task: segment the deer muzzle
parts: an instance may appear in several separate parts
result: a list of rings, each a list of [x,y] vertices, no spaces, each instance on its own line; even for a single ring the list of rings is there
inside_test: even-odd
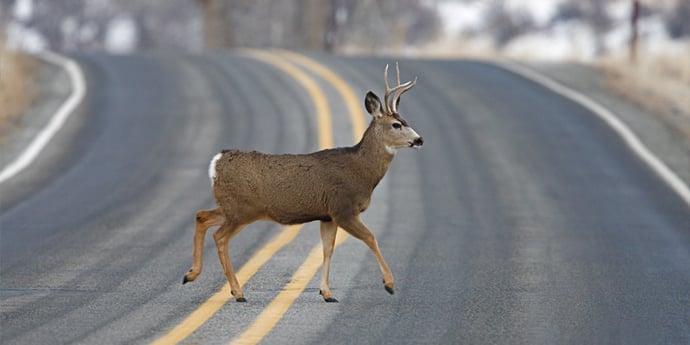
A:
[[[417,148],[417,147],[421,147],[423,144],[423,139],[421,136],[417,138],[412,142],[410,143],[410,147]]]

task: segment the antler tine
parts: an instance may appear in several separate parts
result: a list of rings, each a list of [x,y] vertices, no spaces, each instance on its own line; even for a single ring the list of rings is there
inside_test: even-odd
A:
[[[407,91],[416,85],[417,77],[412,81],[409,81],[402,85],[400,85],[396,88],[396,92],[393,98],[391,103],[391,107],[392,113],[397,113],[397,102],[400,96]]]
[[[388,83],[388,69],[389,65],[387,63],[384,70],[384,75],[385,89],[386,87],[384,98],[385,109],[384,110],[388,113],[390,113],[390,110],[388,100],[389,96],[393,90],[394,89],[391,89]]]
[[[390,89],[388,82],[388,69],[389,65],[387,63],[384,70],[384,80],[386,88],[386,92],[388,92]]]
[[[414,81],[410,81],[404,84],[401,84],[400,79],[399,63],[396,60],[396,77],[397,85],[391,89],[388,82],[388,70],[389,64],[386,65],[384,71],[384,80],[386,89],[384,97],[385,111],[389,114],[393,114],[397,112],[396,103],[401,94],[408,90],[416,84],[416,76]],[[392,94],[393,98],[389,98]]]

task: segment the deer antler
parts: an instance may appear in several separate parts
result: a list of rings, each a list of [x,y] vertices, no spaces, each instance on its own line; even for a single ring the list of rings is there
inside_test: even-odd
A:
[[[400,83],[400,74],[399,69],[398,62],[396,62],[396,72],[397,86],[391,89],[388,83],[388,63],[384,70],[384,80],[386,89],[384,97],[385,108],[384,110],[389,114],[393,114],[397,113],[397,103],[400,96],[405,92],[410,89],[416,84],[417,78],[415,77],[414,81],[409,81],[403,84]],[[389,101],[389,97],[392,93],[393,96]]]

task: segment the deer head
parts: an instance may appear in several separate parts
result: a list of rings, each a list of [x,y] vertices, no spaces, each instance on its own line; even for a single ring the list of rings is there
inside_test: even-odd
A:
[[[384,103],[383,105],[377,95],[370,90],[365,97],[365,107],[372,116],[373,120],[372,124],[374,132],[378,134],[389,153],[394,153],[400,148],[408,147],[417,148],[423,145],[423,138],[413,129],[408,124],[400,115],[397,108],[400,101],[400,96],[405,92],[414,87],[417,79],[401,84],[398,64],[396,61],[396,67],[397,85],[391,88],[388,83],[388,64],[384,70],[384,80],[386,89],[384,97]]]

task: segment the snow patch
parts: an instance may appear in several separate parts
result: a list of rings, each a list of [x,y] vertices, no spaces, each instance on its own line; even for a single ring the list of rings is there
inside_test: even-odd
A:
[[[524,11],[530,14],[535,23],[539,26],[544,26],[549,22],[556,12],[558,7],[562,1],[561,0],[555,1],[531,0],[508,0],[506,3],[506,7],[509,11],[514,12]]]
[[[137,47],[138,39],[138,34],[136,25],[133,19],[128,15],[119,15],[109,22],[106,30],[105,41],[105,47],[109,52],[116,53],[129,53]]]
[[[11,49],[34,53],[40,52],[48,48],[49,46],[48,42],[38,29],[28,28],[15,21],[8,22],[6,29],[7,31],[7,39],[6,46]]]
[[[16,19],[24,22],[28,21],[32,18],[34,10],[34,5],[33,0],[16,0],[13,10],[13,14]]]
[[[483,19],[482,15],[488,5],[484,2],[467,2],[443,1],[438,4],[438,13],[441,19],[444,30],[447,34],[455,34],[467,31],[479,30],[483,24]]]

